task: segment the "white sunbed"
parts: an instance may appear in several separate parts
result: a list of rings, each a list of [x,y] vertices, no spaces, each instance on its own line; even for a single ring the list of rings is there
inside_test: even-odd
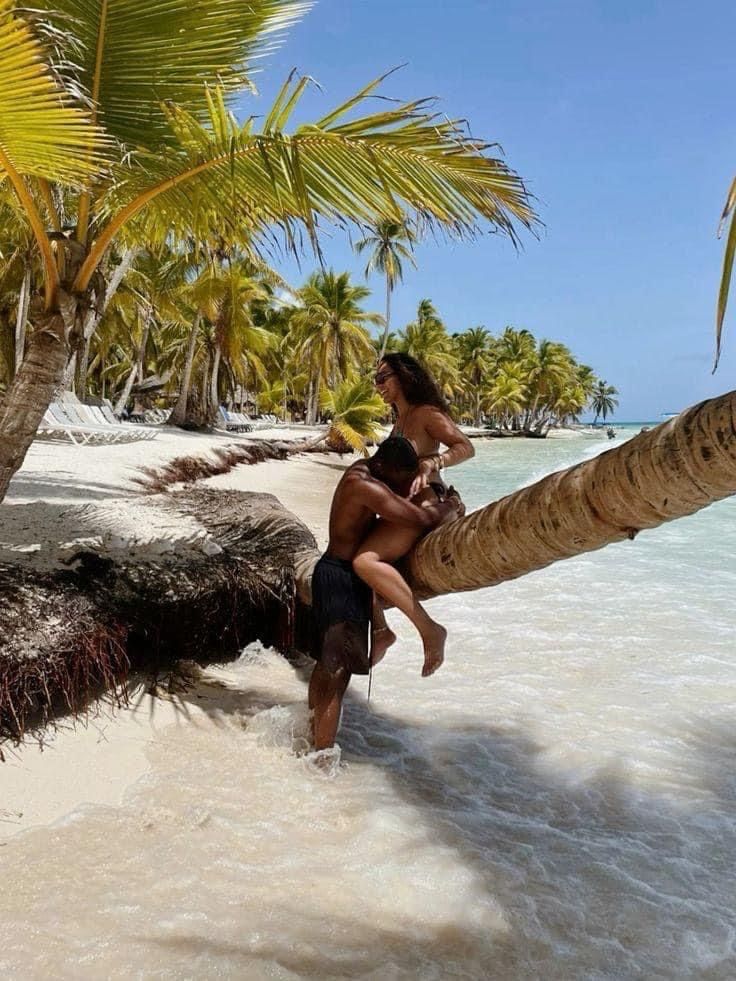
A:
[[[82,415],[89,415],[96,425],[100,426],[104,429],[111,429],[119,434],[121,441],[127,441],[148,440],[156,438],[157,433],[156,430],[130,426],[116,421],[112,424],[102,411],[100,406],[81,404]]]
[[[110,417],[101,411],[101,407],[88,405],[81,402],[72,392],[64,392],[61,398],[61,404],[70,420],[84,426],[88,426],[99,431],[101,442],[128,442],[154,439],[157,434],[156,430],[137,427],[117,421],[110,409],[110,415],[114,421],[110,422]]]
[[[38,429],[38,438],[55,439],[67,439],[76,445],[87,445],[91,444],[104,445],[154,438],[156,431],[125,427],[116,422],[113,426],[107,422],[104,416],[97,416],[90,410],[94,408],[67,398],[62,402],[51,402]]]
[[[117,434],[103,432],[100,427],[91,426],[80,423],[77,419],[70,417],[60,403],[51,403],[47,409],[38,431],[39,436],[52,439],[67,439],[76,445],[86,445],[92,443],[112,443],[118,441]]]
[[[249,420],[243,414],[228,411],[222,404],[218,409],[221,422],[224,424],[225,428],[228,432],[246,432],[251,431],[252,426]]]

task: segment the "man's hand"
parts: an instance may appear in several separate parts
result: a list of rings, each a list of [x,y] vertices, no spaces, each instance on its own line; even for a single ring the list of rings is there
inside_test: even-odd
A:
[[[450,486],[447,490],[445,500],[453,504],[455,508],[455,517],[463,517],[466,512],[466,508],[457,491],[454,486]]]
[[[465,514],[465,507],[454,487],[449,487],[445,499],[440,503],[434,506],[442,513],[439,521],[438,526],[455,520]]]

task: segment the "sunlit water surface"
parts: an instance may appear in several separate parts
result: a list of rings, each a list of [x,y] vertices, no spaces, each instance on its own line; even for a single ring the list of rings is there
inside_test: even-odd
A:
[[[26,978],[551,978],[735,978],[736,974],[736,653],[732,632],[736,586],[736,502],[729,500],[667,527],[490,590],[434,600],[430,610],[451,629],[447,663],[433,679],[420,679],[420,643],[395,615],[400,641],[376,673],[369,707],[361,678],[346,705],[341,735],[342,763],[322,772],[305,755],[304,675],[273,653],[251,647],[235,665],[211,671],[206,697],[197,699],[218,725],[181,725],[154,744],[150,774],[130,789],[124,807],[83,809],[53,827],[16,836],[0,852],[0,976]],[[476,459],[452,474],[473,507],[609,446],[581,436],[570,440],[479,443]]]

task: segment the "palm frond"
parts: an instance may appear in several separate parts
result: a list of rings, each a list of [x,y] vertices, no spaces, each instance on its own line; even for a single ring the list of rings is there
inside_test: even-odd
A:
[[[35,176],[68,185],[79,186],[85,184],[102,166],[106,140],[101,131],[93,125],[89,112],[72,104],[72,98],[46,63],[46,51],[32,25],[17,9],[14,0],[0,0],[0,178],[13,171],[20,176]]]
[[[274,226],[281,227],[290,246],[294,244],[302,228],[316,247],[316,216],[321,216],[335,223],[373,224],[382,219],[404,222],[404,211],[412,211],[424,221],[460,235],[474,233],[485,220],[517,242],[517,226],[532,228],[538,222],[522,179],[498,159],[484,153],[491,146],[469,137],[459,121],[447,120],[427,111],[423,102],[413,102],[329,128],[318,124],[299,127],[292,136],[275,129],[254,134],[251,120],[241,127],[231,118],[226,126],[220,109],[225,93],[218,91],[207,126],[193,112],[172,105],[165,111],[177,146],[166,154],[140,155],[133,165],[120,168],[104,206],[110,222],[98,238],[97,253],[129,222],[149,240],[160,241],[166,234],[209,236],[217,229],[245,226],[256,236],[267,236]],[[86,264],[88,273],[97,255]]]
[[[734,220],[733,213],[736,208],[736,177],[731,185],[719,226],[718,234],[719,238],[730,219],[730,225],[726,240],[723,265],[718,297],[716,323],[716,352],[713,370],[715,372],[720,358],[722,330],[727,306],[736,249],[736,220]]]
[[[385,412],[385,406],[367,379],[351,377],[341,382],[333,389],[323,388],[320,395],[320,405],[323,411],[332,415],[332,429],[336,430],[353,449],[366,454],[366,441],[380,438],[381,431],[378,421]]]
[[[51,24],[79,39],[81,49],[79,79],[86,90],[94,95],[100,118],[107,131],[128,146],[155,149],[171,137],[162,105],[171,102],[189,108],[199,119],[208,113],[206,86],[220,84],[229,97],[248,84],[255,60],[272,50],[287,27],[307,12],[312,3],[298,0],[95,0],[38,0],[37,6]]]

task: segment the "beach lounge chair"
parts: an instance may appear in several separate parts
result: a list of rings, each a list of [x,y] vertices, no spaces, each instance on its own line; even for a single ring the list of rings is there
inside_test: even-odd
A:
[[[50,403],[38,431],[39,436],[47,438],[66,438],[76,445],[96,444],[118,442],[117,434],[102,431],[101,427],[85,425],[76,418],[70,417],[62,403]]]
[[[90,416],[90,424],[101,427],[105,431],[109,429],[118,435],[121,442],[127,442],[141,440],[149,440],[156,437],[156,430],[131,427],[117,421],[111,424],[101,410],[100,406],[81,404],[81,416]]]
[[[80,402],[73,393],[65,392],[60,397],[60,401],[50,404],[46,420],[53,420],[69,438],[74,437],[73,442],[86,444],[90,443],[109,444],[155,438],[157,431],[127,426],[118,422],[110,423],[98,406],[90,406]]]
[[[72,392],[64,392],[61,397],[61,402],[68,416],[74,421],[84,426],[89,426],[100,431],[100,441],[107,442],[128,442],[154,439],[157,435],[156,430],[132,426],[114,419],[114,414],[110,411],[114,422],[110,422],[108,417],[101,411],[101,407],[82,403]]]
[[[227,432],[248,432],[252,430],[252,426],[250,422],[246,417],[239,413],[231,412],[221,405],[219,408],[219,416]]]
[[[228,416],[239,425],[241,432],[251,432],[253,428],[252,424],[249,418],[242,413],[234,412],[228,412]]]

